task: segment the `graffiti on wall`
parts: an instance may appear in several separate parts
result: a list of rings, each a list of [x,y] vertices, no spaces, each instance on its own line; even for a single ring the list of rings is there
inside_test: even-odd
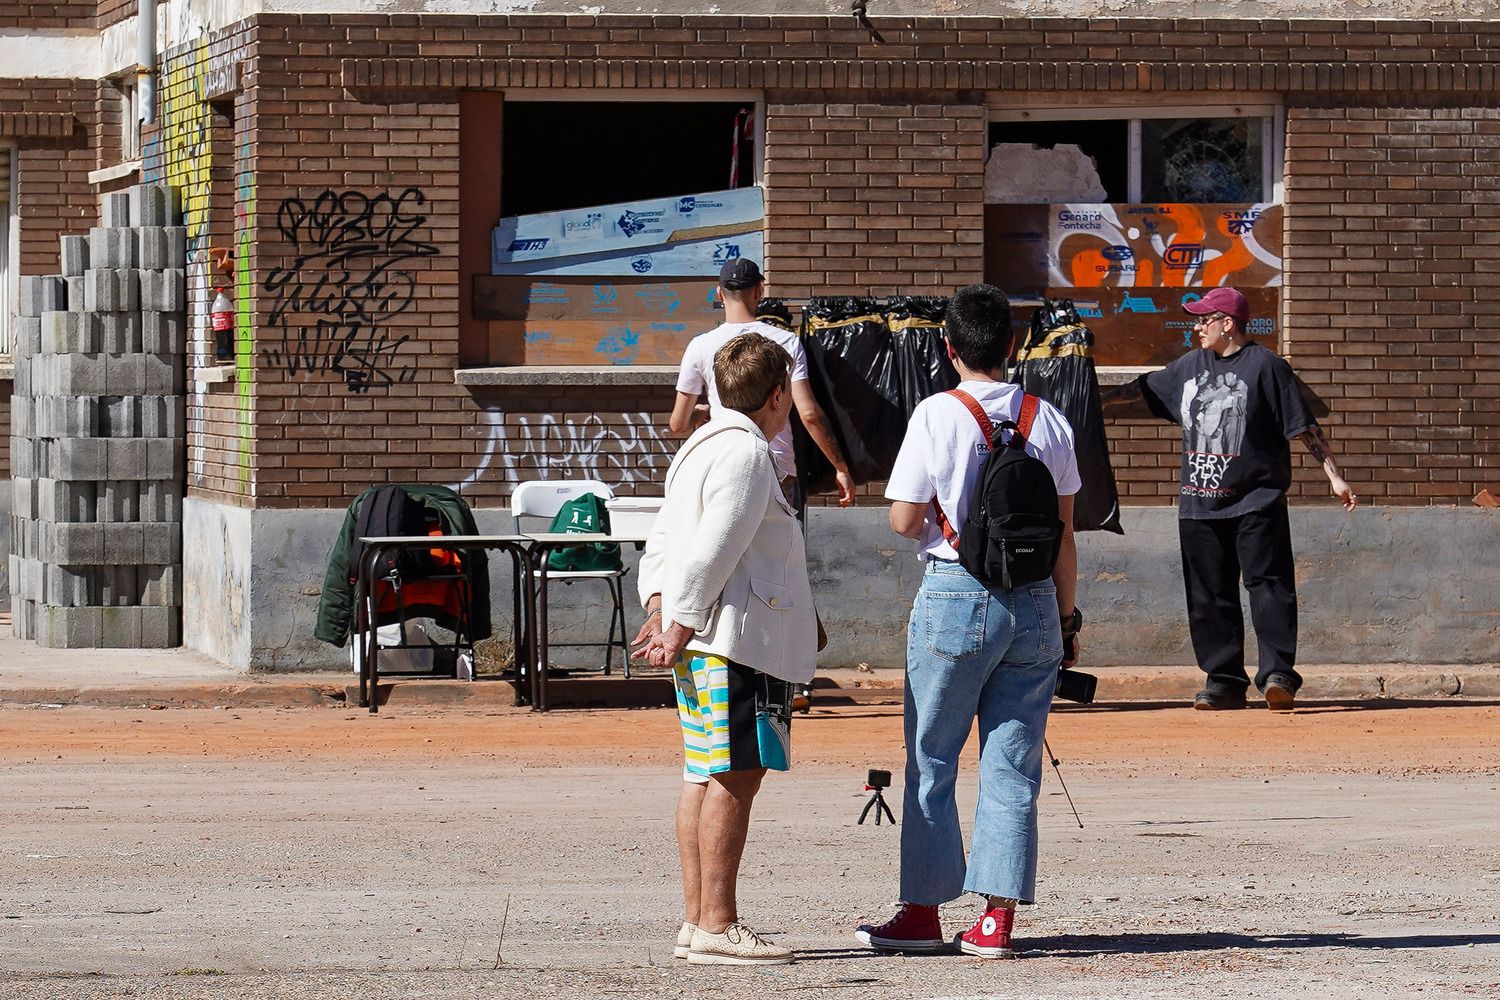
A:
[[[456,491],[476,484],[495,468],[494,478],[510,482],[541,478],[588,478],[611,484],[662,483],[679,443],[664,436],[665,417],[641,411],[611,414],[608,421],[594,413],[575,419],[555,414],[506,414],[498,410],[485,411],[488,428],[486,450],[475,470],[463,482],[451,484]]]
[[[290,246],[290,261],[271,270],[262,288],[273,297],[269,317],[270,337],[263,337],[262,359],[292,376],[330,374],[342,377],[349,392],[362,393],[373,387],[412,381],[416,369],[400,357],[400,349],[411,337],[391,330],[391,321],[411,309],[416,299],[416,274],[401,265],[438,254],[438,247],[419,238],[429,219],[421,210],[427,200],[420,190],[408,188],[395,195],[326,190],[309,200],[295,197],[282,200],[277,213],[277,231]]]

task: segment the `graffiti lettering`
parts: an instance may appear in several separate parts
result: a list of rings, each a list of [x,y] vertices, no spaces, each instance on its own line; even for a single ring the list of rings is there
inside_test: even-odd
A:
[[[388,322],[413,306],[416,289],[416,276],[399,265],[439,253],[436,246],[417,238],[428,217],[418,211],[425,203],[425,196],[413,187],[396,195],[325,191],[309,202],[299,198],[284,199],[277,212],[277,231],[292,247],[293,259],[270,271],[263,288],[274,296],[270,314],[270,327],[281,332],[281,346],[263,349],[262,357],[291,374],[337,373],[350,392],[363,393],[373,386],[411,381],[416,369],[402,366],[398,351],[410,338],[386,333]]]
[[[611,484],[634,483],[663,483],[678,443],[663,436],[664,417],[644,412],[621,413],[607,421],[595,414],[573,421],[553,414],[511,415],[492,410],[486,412],[489,430],[485,453],[476,469],[461,483],[452,484],[457,491],[480,481],[496,465],[498,478],[513,481],[541,478],[590,478]]]

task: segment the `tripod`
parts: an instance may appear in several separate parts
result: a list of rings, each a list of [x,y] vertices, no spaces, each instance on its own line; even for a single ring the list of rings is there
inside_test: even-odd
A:
[[[881,816],[883,812],[893,826],[897,823],[883,796],[881,787],[866,784],[866,790],[872,790],[873,794],[863,809],[858,820],[859,826],[864,823],[872,808],[875,808],[875,825],[881,825]]]

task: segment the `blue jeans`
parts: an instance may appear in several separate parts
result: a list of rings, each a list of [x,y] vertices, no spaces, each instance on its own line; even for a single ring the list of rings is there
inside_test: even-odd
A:
[[[901,835],[901,900],[934,906],[956,898],[966,891],[1033,902],[1037,863],[1037,810],[1045,726],[1062,656],[1062,637],[1054,584],[1049,579],[1009,591],[980,583],[957,563],[929,561],[909,622],[904,721],[907,753]],[[977,715],[980,741],[979,793],[969,860],[966,864],[955,794],[959,758]]]

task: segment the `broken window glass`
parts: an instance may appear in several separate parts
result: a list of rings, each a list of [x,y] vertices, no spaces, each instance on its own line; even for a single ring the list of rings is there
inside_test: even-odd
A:
[[[1263,201],[1262,118],[1192,118],[1188,119],[1142,119],[1141,124],[1141,200],[1146,203],[1251,203]]]

